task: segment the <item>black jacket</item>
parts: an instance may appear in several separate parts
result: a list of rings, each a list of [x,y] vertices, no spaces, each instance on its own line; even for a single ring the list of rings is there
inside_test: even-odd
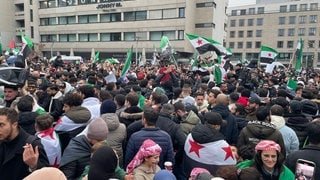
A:
[[[291,114],[287,116],[287,120],[286,125],[294,130],[299,140],[299,148],[300,150],[303,146],[305,142],[307,136],[306,127],[308,125],[309,121],[303,114]]]
[[[126,125],[127,128],[132,122],[133,122],[137,120],[140,120],[141,118],[142,117],[137,117],[139,116],[132,118],[134,117],[127,118],[125,117],[121,117],[121,115],[119,119],[120,121],[120,122]],[[137,113],[141,113],[143,111],[137,106],[132,106],[127,108],[123,111],[126,113],[133,114]]]
[[[20,112],[19,114],[19,118],[18,122],[19,126],[25,130],[28,134],[34,135],[36,133],[34,123],[35,125],[35,118],[39,115],[35,112]]]
[[[29,175],[30,174],[28,165],[25,164],[23,160],[23,150],[24,152],[23,146],[27,143],[31,143],[34,147],[38,146],[39,152],[39,157],[38,161],[37,170],[43,167],[50,166],[45,152],[41,143],[40,139],[30,135],[20,128],[19,130],[19,134],[16,138],[9,142],[1,142],[0,145],[0,180],[20,180]]]

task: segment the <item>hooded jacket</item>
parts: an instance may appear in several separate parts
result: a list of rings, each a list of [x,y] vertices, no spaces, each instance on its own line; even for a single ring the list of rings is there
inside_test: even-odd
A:
[[[198,116],[191,110],[188,114],[183,117],[182,116],[182,120],[180,124],[183,131],[186,135],[190,133],[193,128],[198,124],[200,123],[200,120]]]
[[[87,108],[79,106],[78,106],[70,108],[70,111],[66,112],[64,116],[60,119],[55,127],[55,130],[58,131],[71,131],[80,127],[85,126],[86,126],[90,119],[91,119],[91,115],[89,110]]]
[[[299,148],[300,150],[303,146],[307,137],[306,126],[308,125],[309,121],[303,114],[291,114],[287,116],[287,120],[286,125],[294,130],[299,140]]]

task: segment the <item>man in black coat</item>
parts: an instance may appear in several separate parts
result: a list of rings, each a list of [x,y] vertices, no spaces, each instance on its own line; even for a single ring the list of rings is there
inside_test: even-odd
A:
[[[20,180],[29,175],[32,171],[49,165],[48,159],[42,145],[40,140],[34,136],[27,134],[23,129],[18,126],[18,113],[14,109],[8,108],[1,108],[0,111],[0,179],[7,180]]]

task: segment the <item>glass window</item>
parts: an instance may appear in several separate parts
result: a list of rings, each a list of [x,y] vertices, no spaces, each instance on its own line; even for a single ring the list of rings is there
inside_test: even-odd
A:
[[[58,18],[59,20],[59,24],[67,24],[67,17],[60,17]]]
[[[163,31],[163,36],[167,36],[169,39],[170,40],[175,40],[176,39],[175,36],[175,31]]]
[[[263,24],[263,18],[257,18],[257,26],[262,26]]]
[[[147,11],[136,11],[131,12],[124,12],[124,21],[129,21],[142,20],[146,20],[147,16]]]
[[[216,6],[215,2],[207,2],[203,3],[197,3],[196,6],[197,8],[208,7],[216,7]]]
[[[290,12],[294,12],[297,11],[297,5],[290,5]]]
[[[67,23],[70,24],[76,24],[76,16],[68,16],[67,19]]]
[[[211,28],[209,27],[215,28],[215,24],[213,23],[199,23],[194,25],[196,26],[194,27],[199,28]]]
[[[243,47],[243,42],[239,42],[237,43],[238,49],[242,49]]]
[[[318,3],[311,3],[310,6],[310,10],[318,10]]]
[[[309,28],[309,35],[312,36],[316,35],[316,28]]]
[[[253,26],[254,24],[254,19],[248,19],[248,26]]]
[[[239,25],[240,27],[244,26],[245,22],[245,20],[243,19],[239,19]]]
[[[307,4],[300,4],[300,11],[307,11]]]
[[[285,24],[285,19],[286,21],[285,17],[279,17],[279,25],[281,25]]]
[[[237,10],[232,10],[231,13],[232,16],[236,16],[237,14]]]
[[[97,15],[89,15],[88,18],[89,23],[93,23],[98,22]]]
[[[112,41],[121,41],[121,33],[110,33],[111,38],[110,36],[111,40]]]
[[[309,18],[309,23],[316,23],[317,21],[317,15],[310,15]]]
[[[184,30],[178,30],[178,40],[184,40]]]
[[[98,41],[98,34],[96,33],[90,33],[89,36],[89,41],[93,42]]]
[[[56,0],[49,0],[47,4],[48,6],[48,8],[52,8],[57,7],[57,5]]]
[[[59,24],[75,24],[76,22],[76,17],[74,16],[65,16],[57,18],[59,19]]]
[[[78,19],[79,23],[88,23],[88,15],[82,15],[78,16]]]
[[[289,19],[289,24],[296,24],[296,16],[290,16]]]
[[[147,11],[136,11],[135,14],[136,18],[135,16],[135,20],[146,20],[147,18]]]
[[[141,40],[148,40],[148,33],[146,32],[136,32],[136,37],[140,38],[138,39]]]
[[[57,24],[56,17],[53,17],[49,18],[49,25],[56,25]]]
[[[293,48],[294,44],[294,41],[287,41],[287,48]]]
[[[111,40],[110,35],[110,33],[101,33],[100,36],[100,41],[107,42],[105,41],[110,41]]]
[[[68,42],[68,35],[66,34],[60,34],[59,37],[59,41],[62,42]]]
[[[124,40],[127,41],[135,41],[135,32],[124,32]]]
[[[287,10],[287,6],[286,5],[282,5],[281,7],[280,5],[280,12],[286,12]]]
[[[285,32],[285,29],[278,29],[278,36],[284,36]]]
[[[79,41],[82,42],[88,42],[89,41],[89,37],[87,33],[83,34],[79,34]]]
[[[47,18],[40,18],[40,25],[43,26],[49,25],[49,19]]]
[[[256,37],[262,37],[262,30],[256,30]]]
[[[235,27],[236,25],[236,20],[231,20],[230,23],[230,27]]]
[[[283,41],[277,41],[277,48],[283,48]]]
[[[305,24],[306,22],[306,20],[307,16],[305,15],[301,16],[299,16],[299,23],[301,24]]]
[[[235,31],[230,31],[230,38],[234,38],[235,36]]]
[[[246,15],[246,9],[241,9],[240,11],[240,15]]]
[[[152,31],[154,32],[150,32],[150,40],[161,40],[162,35],[162,31]]]
[[[59,7],[63,7],[67,6],[67,1],[65,0],[58,0],[58,5]]]
[[[244,36],[244,31],[238,31],[238,37],[241,38]]]
[[[233,50],[234,46],[234,42],[229,42],[229,48],[232,48]]]
[[[33,22],[33,11],[34,10],[30,9],[30,22]]]
[[[56,42],[57,40],[57,36],[52,34],[48,34],[50,35],[40,35],[41,39],[41,42]]]
[[[263,14],[264,12],[264,7],[258,7],[258,14]]]
[[[163,18],[176,18],[177,17],[176,13],[176,9],[164,9],[163,12]]]
[[[96,33],[88,33],[90,34],[85,33],[83,34],[79,34],[79,41],[83,42],[87,42],[89,41],[94,42],[98,41],[98,34]]]
[[[255,48],[261,48],[261,42],[260,41],[256,41],[255,44]]]
[[[68,37],[69,42],[73,42],[77,41],[77,39],[76,34],[69,34]]]
[[[308,47],[311,48],[315,48],[315,41],[313,40],[309,40],[308,43]]]
[[[185,16],[185,8],[183,7],[181,8],[179,8],[179,18],[184,18]]]
[[[253,31],[251,30],[249,31],[247,31],[247,37],[253,37]]]
[[[255,8],[249,8],[249,15],[251,15],[255,14]]]
[[[252,48],[252,42],[246,42],[246,48]]]
[[[99,1],[97,0],[78,0],[78,5],[92,4],[96,3]],[[101,3],[102,3],[102,2],[101,1]]]
[[[295,34],[295,29],[293,28],[289,28],[288,31],[288,36],[294,36]]]
[[[162,19],[162,10],[152,10],[150,11],[149,12],[149,19]]]
[[[300,36],[304,36],[305,34],[305,28],[299,28],[298,31],[298,35]]]
[[[135,19],[135,12],[124,12],[124,21],[134,21]]]

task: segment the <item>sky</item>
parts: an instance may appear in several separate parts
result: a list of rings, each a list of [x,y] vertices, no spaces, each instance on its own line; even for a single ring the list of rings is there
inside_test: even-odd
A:
[[[251,4],[255,4],[256,0],[229,0],[229,5],[230,7],[237,6],[246,5]]]

